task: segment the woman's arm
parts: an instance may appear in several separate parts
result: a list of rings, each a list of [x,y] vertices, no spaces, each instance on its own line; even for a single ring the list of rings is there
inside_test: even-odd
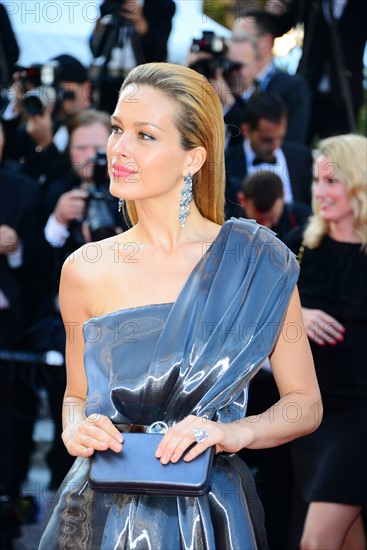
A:
[[[170,429],[158,447],[156,455],[162,463],[177,462],[183,453],[194,441],[193,430],[204,428],[208,435],[204,442],[196,444],[184,459],[191,460],[204,451],[207,447],[215,445],[217,452],[236,452],[243,448],[257,449],[277,446],[314,431],[320,424],[322,417],[322,409],[321,398],[314,368],[312,356],[303,322],[298,293],[295,289],[289,304],[282,329],[270,358],[273,373],[280,395],[280,400],[269,409],[256,417],[248,417],[236,422],[225,424],[214,422],[191,415]]]
[[[322,403],[307,334],[303,323],[302,312],[297,288],[291,298],[282,329],[270,358],[273,373],[280,395],[280,400],[269,409],[260,415],[245,418],[243,423],[251,428],[253,440],[246,447],[253,449],[273,447],[290,441],[298,437],[313,432],[319,425],[322,418]]]
[[[67,385],[63,405],[63,430],[62,438],[69,453],[74,456],[91,456],[95,450],[105,450],[109,448],[117,452],[121,451],[122,436],[107,416],[85,418],[85,404],[87,392],[87,381],[84,366],[84,352],[83,323],[91,317],[89,307],[93,302],[90,267],[85,261],[82,255],[78,251],[65,261],[62,271],[60,286],[60,305],[66,333],[66,351]],[[89,266],[89,276],[87,272]]]

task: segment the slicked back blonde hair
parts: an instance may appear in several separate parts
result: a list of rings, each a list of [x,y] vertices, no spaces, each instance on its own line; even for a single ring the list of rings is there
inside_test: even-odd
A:
[[[317,163],[317,158],[323,155],[327,157],[335,168],[333,175],[344,182],[346,186],[349,200],[354,214],[354,227],[356,236],[361,240],[362,248],[366,252],[367,246],[367,138],[363,136],[354,134],[348,134],[327,138],[321,141],[315,156]],[[313,198],[313,216],[311,217],[304,234],[304,244],[309,248],[318,248],[324,235],[328,233],[330,227],[329,223],[320,217],[317,201]]]
[[[180,135],[182,149],[191,150],[198,146],[204,147],[207,154],[206,161],[199,171],[193,177],[193,197],[200,213],[210,220],[222,225],[224,221],[224,188],[225,184],[224,163],[224,125],[222,108],[219,98],[207,79],[195,71],[183,66],[167,63],[146,63],[138,66],[131,70],[122,85],[120,93],[129,86],[149,86],[164,93],[169,98],[175,101],[178,107],[176,113],[174,123]],[[128,217],[133,225],[137,223],[138,217],[134,201],[126,201],[125,205]]]

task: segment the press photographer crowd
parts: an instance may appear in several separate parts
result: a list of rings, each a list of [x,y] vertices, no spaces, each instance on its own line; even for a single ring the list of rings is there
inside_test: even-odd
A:
[[[269,0],[255,9],[243,0],[241,15],[235,19],[228,40],[204,26],[201,35],[192,37],[186,65],[206,77],[209,85],[202,93],[218,95],[222,105],[225,134],[225,218],[249,218],[273,230],[298,258],[300,265],[299,289],[305,326],[310,342],[324,404],[324,421],[315,433],[272,449],[239,451],[253,473],[264,510],[269,547],[273,550],[366,550],[366,509],[367,329],[367,229],[366,190],[367,143],[365,122],[360,123],[365,92],[363,84],[363,54],[367,37],[367,3],[360,0],[333,1]],[[167,46],[177,5],[173,0],[105,0],[89,40],[92,63],[87,67],[69,53],[61,53],[44,63],[19,66],[20,50],[5,6],[0,4],[0,436],[0,549],[16,549],[25,524],[38,521],[39,502],[24,491],[34,446],[33,432],[39,414],[40,388],[46,391],[55,434],[46,459],[50,474],[49,492],[57,490],[74,461],[63,445],[61,413],[66,382],[65,353],[66,334],[60,312],[58,294],[62,265],[85,243],[86,262],[98,261],[98,241],[130,229],[116,198],[110,194],[106,148],[111,129],[111,121],[122,82],[132,68],[143,63],[169,61]],[[302,55],[295,75],[278,68],[274,52],[274,40],[301,22],[304,26]],[[267,362],[250,383],[247,415],[256,415],[274,403],[278,391]]]

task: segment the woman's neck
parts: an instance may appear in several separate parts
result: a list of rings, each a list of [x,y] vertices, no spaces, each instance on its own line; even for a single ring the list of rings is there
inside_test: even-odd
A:
[[[212,223],[202,216],[199,212],[194,202],[191,202],[191,211],[187,218],[186,226],[181,228],[178,217],[178,209],[171,209],[171,211],[149,210],[144,206],[139,205],[140,207],[138,211],[139,220],[134,229],[134,234],[139,241],[158,245],[171,252],[183,244],[193,240],[197,240],[203,233],[203,227],[206,234],[207,230],[206,227]]]
[[[330,222],[329,229],[329,234],[331,238],[335,240],[340,242],[355,243],[360,243],[361,241],[355,233],[353,222],[349,219],[344,219],[337,222]]]

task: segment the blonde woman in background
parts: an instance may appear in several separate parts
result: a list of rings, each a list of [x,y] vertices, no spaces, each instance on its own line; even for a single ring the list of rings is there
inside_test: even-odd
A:
[[[367,547],[361,514],[367,503],[366,461],[367,425],[367,226],[366,197],[367,138],[350,134],[327,138],[320,143],[314,169],[313,198],[313,215],[305,229],[295,231],[287,243],[294,252],[298,253],[300,268],[299,286],[304,322],[311,345],[324,406],[324,418],[319,431],[292,443],[295,475],[304,500],[309,504],[301,542],[302,550],[353,550],[363,550]]]

